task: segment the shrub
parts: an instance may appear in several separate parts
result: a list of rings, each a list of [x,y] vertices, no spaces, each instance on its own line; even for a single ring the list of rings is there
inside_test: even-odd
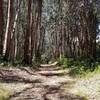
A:
[[[92,72],[96,71],[97,72],[98,67],[100,64],[99,60],[100,60],[100,59],[95,60],[97,61],[93,61],[89,59],[84,59],[78,58],[74,59],[76,58],[67,58],[61,57],[59,60],[59,64],[62,68],[67,69],[65,68],[69,69],[70,72],[68,72],[72,75],[84,75],[90,72]]]

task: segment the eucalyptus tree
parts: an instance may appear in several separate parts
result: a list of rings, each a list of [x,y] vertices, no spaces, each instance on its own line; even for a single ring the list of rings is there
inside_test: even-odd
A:
[[[4,48],[5,59],[9,60],[7,59],[9,59],[9,56],[10,52],[9,54],[10,50],[10,42],[12,29],[13,23],[13,5],[14,1],[13,3],[14,0],[8,0],[8,8],[7,21],[6,30],[5,35]]]
[[[70,0],[48,0],[44,2],[48,3],[48,4],[44,6],[46,10],[45,9],[46,25],[46,37],[45,37],[48,44],[46,44],[50,46],[48,47],[50,48],[46,47],[50,50],[47,50],[52,52],[54,57],[58,58],[59,56],[74,57],[79,56],[85,58],[83,57],[90,58],[94,58],[96,53],[96,17],[94,9],[94,1],[86,0],[76,0],[78,1]],[[50,52],[49,54],[51,54]]]
[[[24,50],[24,62],[28,64],[31,64],[32,62],[33,56],[37,57],[36,58],[40,56],[40,48],[41,36],[43,36],[39,33],[41,33],[41,21],[42,7],[42,0],[38,0],[34,1],[30,0],[28,2],[28,7],[27,5],[28,9],[27,22],[27,30],[25,34]],[[33,13],[32,11],[33,9]]]
[[[34,58],[38,59],[45,55],[47,59],[57,58],[62,56],[67,57],[75,57],[79,56],[85,58],[91,58],[91,59],[95,58],[96,50],[96,21],[95,4],[95,0],[26,0],[28,1],[22,0],[4,0],[5,3],[3,8],[3,0],[1,0],[0,3],[0,53],[1,55],[3,51],[6,60],[23,60],[25,63],[30,64]],[[6,10],[7,7],[7,12]],[[6,15],[8,16],[3,16]]]
[[[4,13],[3,9],[4,11],[3,6],[3,0],[0,0],[0,55],[4,54],[3,53],[3,47],[4,35]]]

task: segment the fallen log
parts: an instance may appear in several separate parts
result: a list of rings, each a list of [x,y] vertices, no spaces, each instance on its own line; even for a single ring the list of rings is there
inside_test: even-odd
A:
[[[56,76],[54,75],[59,76],[64,75],[64,71],[59,71],[61,70],[57,71],[40,71],[37,73],[45,76]]]
[[[51,64],[41,64],[40,67],[51,67],[52,65],[52,67],[57,65],[59,63],[57,61]]]

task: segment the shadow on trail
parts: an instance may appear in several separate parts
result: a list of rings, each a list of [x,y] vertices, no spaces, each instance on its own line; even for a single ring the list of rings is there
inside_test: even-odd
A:
[[[70,77],[67,75],[63,74],[63,72],[59,70],[55,67],[42,67],[38,70],[36,70],[28,68],[24,68],[18,69],[20,68],[14,68],[2,69],[0,76],[2,81],[6,80],[7,82],[7,78],[13,82],[15,81],[28,83],[29,84],[31,84],[31,86],[24,89],[19,92],[14,93],[14,94],[9,97],[9,100],[85,100],[87,99],[78,95],[74,95],[68,92],[70,91],[65,92],[67,91],[65,90],[71,90],[73,87],[75,83],[75,80]],[[37,80],[39,81],[36,81]]]
[[[44,94],[44,98],[43,96],[44,100],[88,100],[86,98],[81,96],[68,93],[65,92],[65,89],[57,88],[50,88],[46,94]],[[71,89],[71,88],[70,87],[70,89]]]
[[[32,86],[33,87],[29,87],[25,89],[22,90],[22,91],[14,93],[14,94],[9,96],[9,100],[15,97],[18,97],[20,94],[25,92],[26,91],[31,89],[32,88],[34,87]]]
[[[74,81],[72,82],[68,82],[60,84],[60,86],[55,86],[51,85],[53,86],[47,85],[42,85],[41,83],[37,84],[38,83],[33,84],[33,86],[29,88],[27,88],[23,90],[20,92],[14,94],[10,96],[9,100],[88,100],[84,97],[82,97],[78,95],[75,95],[68,93],[65,92],[66,88],[72,89],[73,87]]]

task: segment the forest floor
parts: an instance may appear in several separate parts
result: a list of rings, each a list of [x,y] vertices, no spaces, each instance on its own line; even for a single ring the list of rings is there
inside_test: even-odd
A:
[[[14,68],[16,67],[5,67],[0,70],[0,88],[1,86],[4,88],[9,91],[10,91],[9,97],[6,99],[4,100],[100,100],[100,75],[97,75],[91,78],[87,79],[80,79],[74,78],[69,75],[67,71],[61,70],[59,68],[52,66],[48,66],[50,67],[44,66],[46,67],[39,67],[38,69],[34,69],[30,67]]]

